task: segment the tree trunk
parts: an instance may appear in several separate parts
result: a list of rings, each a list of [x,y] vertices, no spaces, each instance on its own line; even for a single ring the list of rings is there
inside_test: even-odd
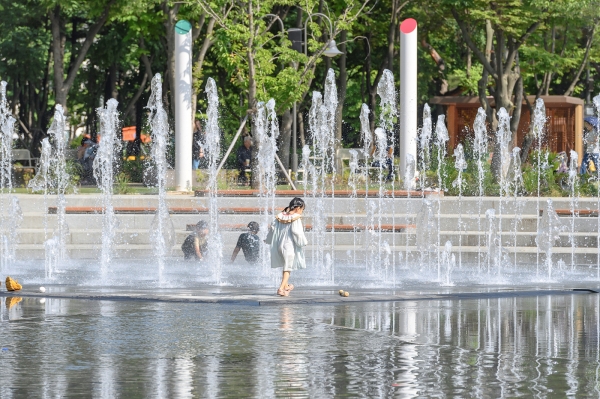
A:
[[[580,76],[583,71],[589,57],[590,50],[593,40],[595,28],[596,26],[594,25],[588,35],[586,46],[585,54],[575,75],[571,83],[563,95],[568,96],[572,95],[576,85],[579,81]]]
[[[252,118],[256,112],[256,101],[257,85],[255,77],[256,73],[254,57],[254,43],[253,39],[255,34],[254,20],[253,15],[253,4],[252,0],[248,0],[248,23],[250,35],[248,40],[246,53],[248,65],[248,112]],[[258,163],[258,155],[260,148],[260,143],[254,139],[252,157],[252,171],[251,186],[255,189],[259,188],[259,179],[257,167]]]
[[[51,23],[52,45],[52,49],[54,64],[54,78],[55,104],[61,104],[66,110],[66,102],[68,93],[74,82],[78,71],[84,60],[99,31],[108,19],[109,11],[115,0],[111,0],[106,6],[103,11],[94,24],[90,26],[83,42],[81,46],[77,52],[72,54],[70,65],[66,79],[64,79],[64,55],[65,47],[64,22],[61,17],[60,12],[60,6],[58,5],[48,13]]]
[[[336,147],[341,147],[342,131],[343,110],[346,96],[347,84],[348,79],[346,65],[347,58],[346,53],[346,44],[344,43],[347,39],[347,30],[340,31],[340,50],[342,53],[338,60],[339,75],[338,76],[338,102],[335,117],[335,121],[336,131],[335,135],[336,143]]]
[[[202,45],[199,50],[195,59],[194,64],[192,78],[193,78],[192,101],[192,114],[194,119],[197,111],[198,94],[201,90],[199,78],[201,76],[203,65],[207,52],[214,42],[212,39],[212,35],[216,20],[212,18],[208,21],[206,33]]]
[[[297,116],[297,125],[299,138],[300,140],[300,144],[301,148],[305,146],[306,145],[306,141],[304,125],[304,117],[303,113],[299,110],[298,109]]]
[[[175,106],[174,96],[175,96],[174,90],[175,80],[174,39],[174,29],[176,22],[177,15],[180,5],[179,3],[174,4],[174,6],[170,8],[168,0],[164,0],[162,7],[167,17],[164,23],[166,34],[165,36],[167,44],[167,69],[164,78],[163,76],[163,95],[169,99],[170,107],[173,116],[175,112],[174,108]],[[165,83],[167,83],[168,90],[165,90]]]

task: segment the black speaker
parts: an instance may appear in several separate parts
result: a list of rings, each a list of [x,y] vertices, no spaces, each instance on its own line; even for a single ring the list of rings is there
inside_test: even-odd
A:
[[[296,51],[299,52],[303,52],[303,33],[302,29],[296,28],[292,28],[288,29],[288,38],[292,43],[292,44],[291,48]]]

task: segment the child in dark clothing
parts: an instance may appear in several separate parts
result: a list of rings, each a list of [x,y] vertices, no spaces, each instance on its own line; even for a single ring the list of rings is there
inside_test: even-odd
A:
[[[196,225],[193,233],[188,236],[183,243],[181,248],[184,254],[185,259],[188,260],[194,258],[197,260],[203,260],[206,255],[208,247],[207,241],[209,232],[208,225],[206,221],[199,221]]]
[[[258,223],[253,221],[248,224],[249,231],[240,235],[239,237],[231,258],[231,262],[233,263],[238,254],[241,248],[242,252],[243,251],[246,261],[252,264],[258,262],[259,258],[260,240],[258,236],[259,227]]]

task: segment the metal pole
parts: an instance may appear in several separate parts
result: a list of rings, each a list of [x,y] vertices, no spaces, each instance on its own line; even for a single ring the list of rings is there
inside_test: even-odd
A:
[[[277,154],[275,154],[275,157],[283,173],[293,190],[297,190],[288,173]]]
[[[191,102],[192,88],[191,76],[192,74],[192,45],[191,24],[185,20],[179,20],[175,27],[175,77],[174,81],[175,85],[175,156],[175,183],[177,191],[189,191],[192,187],[192,155],[191,146],[193,138],[192,129],[192,106]]]
[[[297,104],[298,103],[294,102],[293,107],[293,118],[292,151],[292,171],[295,175],[298,169],[298,165],[297,144]]]
[[[224,164],[226,160],[230,154],[233,148],[247,121],[248,116],[246,115],[243,119],[239,128],[230,145],[227,151],[217,169],[216,174],[218,174],[218,173]]]
[[[409,17],[401,23],[400,30],[401,48],[400,46],[401,60],[400,91],[400,175],[405,176],[408,155],[412,155],[413,159],[417,160],[417,48],[417,21]]]

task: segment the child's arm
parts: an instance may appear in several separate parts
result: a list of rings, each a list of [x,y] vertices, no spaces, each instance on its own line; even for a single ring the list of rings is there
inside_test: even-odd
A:
[[[301,219],[299,219],[293,222],[292,221],[291,231],[291,235],[295,245],[302,247],[306,246],[308,243],[304,233],[304,231]]]
[[[236,246],[232,254],[231,258],[231,262],[232,264],[235,260],[240,250],[240,247],[238,246]]]

